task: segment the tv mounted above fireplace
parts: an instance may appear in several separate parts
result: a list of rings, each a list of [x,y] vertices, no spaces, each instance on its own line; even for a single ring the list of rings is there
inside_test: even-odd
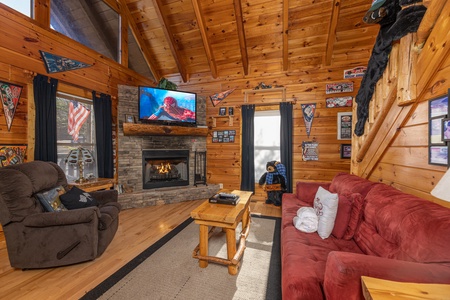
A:
[[[149,123],[167,125],[196,126],[197,120],[197,97],[196,93],[168,90],[145,86],[139,86],[139,120],[144,123]]]

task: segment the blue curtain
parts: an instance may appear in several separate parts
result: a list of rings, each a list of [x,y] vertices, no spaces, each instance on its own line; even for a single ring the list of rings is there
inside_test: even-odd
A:
[[[240,190],[246,191],[250,191],[254,192],[255,187],[254,160],[254,123],[255,105],[243,105],[241,110],[242,118],[242,146],[241,161],[241,185]]]
[[[35,146],[34,159],[36,160],[49,161],[57,163],[57,136],[56,129],[57,131],[56,120],[56,96],[58,83],[57,79],[49,78],[46,76],[38,74],[33,80],[33,90],[36,116],[35,117]]]
[[[94,90],[92,94],[93,96],[94,112],[95,116],[97,157],[98,177],[101,178],[113,178],[114,174],[113,152],[112,133],[112,114],[111,95],[100,94],[100,97],[96,97],[96,93]]]
[[[280,135],[280,149],[281,163],[285,166],[286,170],[287,184],[286,182],[287,192],[292,193],[293,188],[292,177],[293,179],[292,164],[292,157],[293,123],[293,107],[292,103],[281,102],[280,105],[280,114],[281,118]]]

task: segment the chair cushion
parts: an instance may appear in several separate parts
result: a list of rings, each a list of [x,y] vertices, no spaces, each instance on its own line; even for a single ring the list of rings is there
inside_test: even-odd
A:
[[[75,186],[68,191],[68,192],[60,196],[61,201],[67,209],[71,210],[72,209],[77,209],[86,207],[97,206],[98,204],[95,198],[87,192],[84,191]]]

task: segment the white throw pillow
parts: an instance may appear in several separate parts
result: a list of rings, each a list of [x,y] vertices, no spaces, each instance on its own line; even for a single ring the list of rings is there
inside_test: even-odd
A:
[[[338,194],[333,194],[320,186],[315,197],[314,204],[314,208],[317,215],[319,219],[317,232],[322,239],[325,239],[329,237],[333,229],[337,213],[338,203]]]

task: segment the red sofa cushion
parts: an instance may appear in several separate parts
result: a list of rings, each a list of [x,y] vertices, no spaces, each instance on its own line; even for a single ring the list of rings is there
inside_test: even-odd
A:
[[[334,193],[343,194],[348,194],[357,193],[361,194],[364,199],[365,197],[370,190],[376,185],[380,185],[381,183],[372,182],[357,176],[346,173],[338,173],[333,179],[330,186],[330,192]]]
[[[352,195],[351,193],[352,205],[352,210],[350,216],[350,217],[346,231],[342,238],[346,240],[348,240],[352,239],[361,221],[363,212],[363,208],[364,200],[361,194],[357,193],[353,193]]]
[[[314,203],[314,199],[316,194],[319,187],[323,187],[324,189],[329,190],[330,186],[330,182],[300,182],[302,181],[296,183],[296,192],[295,197],[296,195],[297,199],[308,204],[309,204],[309,206],[313,207]]]
[[[378,185],[367,194],[362,222],[355,234],[354,239],[364,253],[387,258],[427,263],[439,263],[450,262],[450,209],[431,202],[400,191],[387,185]]]
[[[351,195],[345,194],[341,194],[339,197],[338,208],[336,217],[332,233],[333,236],[339,239],[343,238],[343,237],[347,230],[349,223],[351,215],[353,205]]]

